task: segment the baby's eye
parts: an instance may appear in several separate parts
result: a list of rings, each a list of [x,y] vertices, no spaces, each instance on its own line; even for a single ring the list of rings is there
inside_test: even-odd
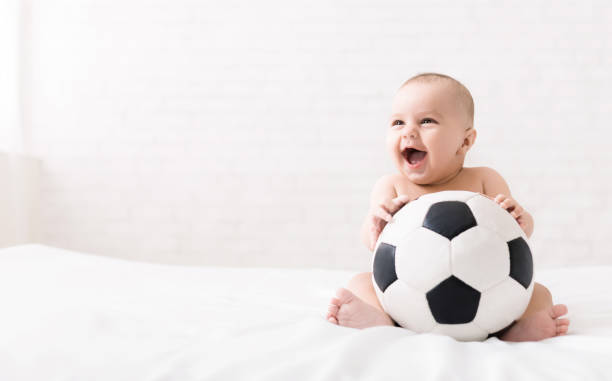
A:
[[[428,118],[423,118],[421,122],[422,124],[437,123],[434,119]]]
[[[402,124],[404,123],[400,120],[395,120],[392,124],[392,126],[395,126],[399,124],[397,123]]]

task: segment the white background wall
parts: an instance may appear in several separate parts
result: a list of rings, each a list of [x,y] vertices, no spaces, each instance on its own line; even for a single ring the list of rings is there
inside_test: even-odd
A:
[[[23,152],[23,141],[20,126],[20,99],[21,95],[20,86],[22,71],[20,67],[21,49],[20,39],[21,25],[20,0],[1,0],[0,5],[0,118],[0,152]],[[0,189],[0,199],[2,194]]]
[[[41,243],[124,258],[173,263],[269,266],[311,266],[367,270],[370,255],[359,239],[359,228],[366,213],[372,184],[379,176],[394,171],[383,145],[393,93],[404,80],[419,72],[436,71],[455,76],[471,90],[476,104],[477,143],[468,159],[468,166],[490,165],[504,175],[515,197],[535,216],[535,231],[532,239],[537,265],[550,266],[569,264],[612,263],[608,241],[612,207],[610,92],[612,85],[612,8],[607,1],[534,1],[522,6],[510,1],[312,1],[31,0],[26,2],[25,23],[27,30],[23,67],[27,69],[26,150],[41,157]]]
[[[39,206],[40,186],[39,182],[40,176],[40,160],[15,153],[8,154],[0,151],[0,248],[38,241]]]

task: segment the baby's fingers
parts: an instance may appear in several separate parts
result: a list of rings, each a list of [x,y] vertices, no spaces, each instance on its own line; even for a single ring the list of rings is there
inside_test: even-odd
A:
[[[410,197],[407,195],[400,195],[388,201],[386,205],[387,209],[387,211],[393,214],[399,210],[404,205],[410,201],[411,201]]]
[[[512,216],[516,218],[520,217],[523,214],[524,210],[521,206],[517,205],[513,211],[511,213]]]
[[[514,199],[510,198],[506,198],[505,200],[500,203],[500,205],[502,208],[507,210],[516,206],[516,202]]]
[[[494,201],[498,203],[499,203],[503,202],[506,198],[507,197],[503,194],[497,194],[499,195],[495,196]]]
[[[392,215],[388,212],[387,212],[384,207],[382,203],[381,205],[373,210],[373,215],[389,223],[392,219]]]
[[[400,195],[390,200],[396,205],[402,205],[410,201],[411,201],[410,196],[406,195]]]

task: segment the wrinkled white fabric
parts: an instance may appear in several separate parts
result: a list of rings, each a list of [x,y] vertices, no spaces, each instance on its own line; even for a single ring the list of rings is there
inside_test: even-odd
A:
[[[0,380],[405,380],[577,380],[612,380],[612,267],[581,267],[541,270],[536,273],[536,280],[549,287],[556,302],[568,304],[571,322],[569,335],[537,342],[509,343],[492,338],[484,342],[458,342],[451,338],[430,334],[418,335],[399,327],[378,327],[362,330],[336,326],[324,320],[328,303],[338,287],[345,285],[354,272],[317,269],[191,267],[142,263],[80,253],[39,245],[23,245],[0,250]]]

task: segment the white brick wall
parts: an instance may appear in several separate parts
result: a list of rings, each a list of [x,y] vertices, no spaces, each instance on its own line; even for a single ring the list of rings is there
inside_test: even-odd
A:
[[[467,85],[475,98],[478,138],[467,164],[492,166],[505,176],[516,198],[535,216],[535,232],[531,240],[540,266],[612,262],[607,241],[612,209],[610,93],[612,86],[612,8],[608,2],[536,1],[519,8],[516,2],[452,1],[243,1],[31,0],[27,3],[30,37],[27,41],[29,116],[26,120],[28,150],[42,158],[41,242],[62,247],[133,259],[190,264],[298,266],[367,269],[370,256],[359,240],[359,228],[367,210],[371,186],[379,176],[394,170],[384,150],[386,123],[394,90],[408,77],[422,71],[438,71],[454,76]]]

